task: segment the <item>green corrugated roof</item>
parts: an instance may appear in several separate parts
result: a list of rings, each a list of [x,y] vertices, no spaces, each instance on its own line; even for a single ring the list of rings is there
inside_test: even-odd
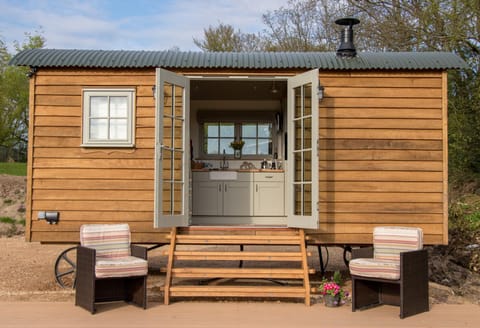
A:
[[[442,52],[361,52],[354,58],[340,58],[333,52],[245,52],[241,53],[225,52],[193,52],[157,51],[98,50],[50,49],[31,49],[20,52],[10,61],[11,65],[38,67],[60,67],[109,68],[138,68],[159,67],[166,68],[213,69],[311,69],[316,68],[330,70],[382,70],[405,69],[409,70],[454,69],[465,68],[466,64],[460,57],[452,53]]]

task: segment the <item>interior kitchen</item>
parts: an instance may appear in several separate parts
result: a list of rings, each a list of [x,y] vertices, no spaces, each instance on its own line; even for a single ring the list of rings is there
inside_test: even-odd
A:
[[[246,226],[251,225],[286,226],[285,195],[285,157],[287,90],[287,83],[285,79],[253,79],[249,76],[248,80],[237,79],[191,79],[190,92],[190,143],[192,176],[192,225],[225,225]]]

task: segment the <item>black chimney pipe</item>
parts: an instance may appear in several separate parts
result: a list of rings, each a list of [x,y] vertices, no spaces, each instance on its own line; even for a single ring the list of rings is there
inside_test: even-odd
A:
[[[338,25],[344,26],[341,33],[341,42],[339,47],[336,52],[337,56],[342,57],[356,57],[356,50],[354,44],[353,29],[353,25],[359,24],[360,20],[356,18],[350,17],[344,18],[338,19],[334,22]]]

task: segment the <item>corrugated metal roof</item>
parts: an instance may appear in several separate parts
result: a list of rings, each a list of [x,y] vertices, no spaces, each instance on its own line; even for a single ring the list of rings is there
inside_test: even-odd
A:
[[[466,63],[458,56],[452,53],[444,52],[381,52],[375,53],[361,52],[354,58],[340,58],[333,52],[248,52],[243,53],[225,52],[194,52],[160,51],[99,50],[47,49],[31,49],[20,52],[10,61],[11,65],[38,67],[60,67],[109,68],[146,68],[150,67],[204,69],[212,68],[239,69],[311,69],[316,68],[330,70],[385,70],[402,69],[413,70],[452,69],[467,68]]]

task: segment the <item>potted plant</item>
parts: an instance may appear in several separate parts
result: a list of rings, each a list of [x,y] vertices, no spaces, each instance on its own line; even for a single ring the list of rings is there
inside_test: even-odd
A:
[[[241,151],[245,143],[243,140],[235,140],[230,143],[230,147],[234,149],[234,158],[239,159],[241,158]]]
[[[319,288],[320,293],[323,295],[324,301],[325,306],[330,307],[336,307],[341,305],[345,303],[345,299],[349,296],[348,292],[342,288],[343,283],[341,273],[336,270],[331,280],[327,280],[326,278],[323,278]]]

